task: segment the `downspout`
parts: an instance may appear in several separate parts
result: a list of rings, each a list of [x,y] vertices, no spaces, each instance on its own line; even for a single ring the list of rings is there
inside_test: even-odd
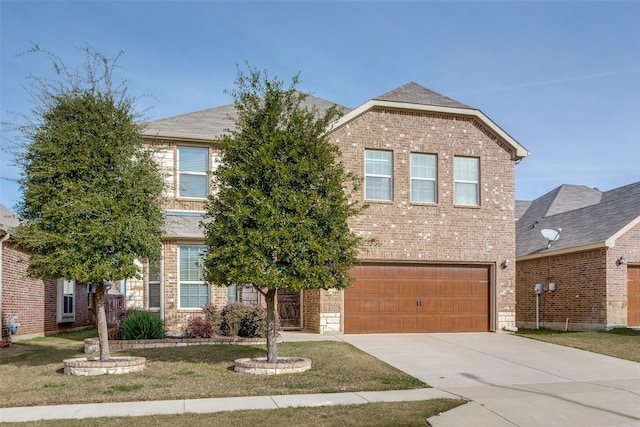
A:
[[[2,271],[3,259],[3,249],[4,243],[10,236],[8,232],[5,232],[4,236],[0,239],[0,342],[3,338],[3,328],[1,327],[2,321],[2,281],[3,275]]]

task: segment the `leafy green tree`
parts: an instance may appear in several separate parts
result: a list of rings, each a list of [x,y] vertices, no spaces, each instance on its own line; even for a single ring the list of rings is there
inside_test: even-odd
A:
[[[349,197],[360,185],[359,178],[348,172],[338,160],[339,149],[326,138],[327,127],[340,115],[336,107],[323,112],[304,106],[308,95],[296,90],[298,76],[294,77],[290,88],[284,90],[282,81],[269,78],[268,74],[249,67],[248,75],[239,70],[235,89],[230,91],[238,114],[235,125],[221,141],[222,155],[221,164],[214,173],[215,193],[209,198],[204,224],[208,251],[204,262],[205,280],[216,285],[252,284],[265,298],[267,309],[267,345],[269,362],[277,362],[276,320],[275,301],[278,289],[289,290],[345,288],[352,282],[348,271],[356,260],[361,239],[348,228],[347,219],[360,213],[361,207]]]
[[[16,161],[23,169],[19,181],[23,196],[17,207],[22,222],[16,231],[16,241],[30,253],[29,275],[45,279],[63,277],[81,282],[89,282],[96,286],[96,302],[101,361],[110,359],[104,301],[109,282],[141,275],[134,261],[139,257],[159,258],[162,217],[160,204],[163,185],[163,179],[152,152],[143,148],[140,125],[135,121],[140,117],[134,110],[133,100],[122,85],[115,88],[112,83],[112,72],[118,57],[110,60],[89,47],[85,49],[86,61],[84,68],[69,69],[55,55],[34,47],[30,52],[43,53],[51,59],[56,75],[55,79],[33,78],[32,93],[36,104],[27,124],[20,126],[24,149]]]

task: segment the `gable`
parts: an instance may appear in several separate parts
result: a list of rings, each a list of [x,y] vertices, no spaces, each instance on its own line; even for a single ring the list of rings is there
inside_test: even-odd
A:
[[[410,83],[371,100],[351,111],[334,123],[331,130],[334,130],[346,125],[371,110],[395,110],[412,112],[430,113],[453,117],[461,117],[474,120],[476,127],[482,130],[485,134],[493,139],[507,151],[512,154],[512,159],[517,161],[522,159],[530,154],[525,148],[492,121],[479,110],[472,108],[414,83]]]

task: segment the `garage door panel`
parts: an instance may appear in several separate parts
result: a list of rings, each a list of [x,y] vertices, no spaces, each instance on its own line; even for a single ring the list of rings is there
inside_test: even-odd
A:
[[[487,331],[490,327],[489,316],[489,266],[459,266],[363,264],[351,270],[352,276],[356,279],[354,285],[345,291],[345,333],[351,333]]]

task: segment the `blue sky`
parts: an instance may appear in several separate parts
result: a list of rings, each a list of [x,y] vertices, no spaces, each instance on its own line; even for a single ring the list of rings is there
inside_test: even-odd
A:
[[[154,107],[146,115],[152,120],[231,103],[224,90],[233,88],[237,64],[248,63],[286,81],[300,71],[301,89],[353,109],[370,99],[412,81],[479,109],[533,154],[516,167],[516,198],[531,200],[563,184],[578,184],[607,190],[640,181],[640,1],[248,1],[0,1],[1,60],[0,69],[0,111],[2,122],[21,122],[18,114],[29,114],[32,106],[25,88],[28,75],[46,76],[52,73],[47,61],[36,55],[18,56],[34,43],[59,55],[68,65],[80,65],[84,59],[83,46],[90,45],[107,57],[125,51],[119,62],[118,77],[126,79],[130,94],[139,97],[138,110]],[[12,135],[3,127],[0,169],[0,203],[12,210],[19,198],[18,186],[12,181],[20,175],[6,149],[13,144]]]

